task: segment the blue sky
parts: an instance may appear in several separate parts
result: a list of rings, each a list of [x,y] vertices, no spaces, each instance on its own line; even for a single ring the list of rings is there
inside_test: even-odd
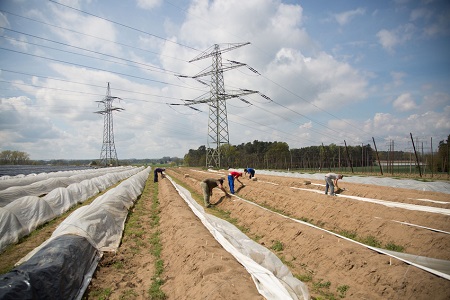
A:
[[[211,65],[211,59],[188,62],[214,44],[252,43],[221,55],[223,62],[234,60],[248,65],[224,73],[226,90],[245,89],[256,90],[269,97],[271,101],[256,94],[244,97],[248,103],[235,99],[227,100],[227,108],[230,143],[234,145],[255,141],[285,141],[293,148],[324,144],[351,145],[371,144],[374,136],[379,150],[387,150],[392,139],[396,150],[408,151],[412,149],[410,134],[429,152],[432,137],[434,150],[450,133],[450,4],[447,0],[339,1],[220,0],[214,1],[150,0],[126,1],[70,0],[39,1],[35,0],[6,0],[0,2],[0,150],[16,150],[28,152],[32,159],[94,159],[100,156],[103,134],[103,116],[93,113],[103,108],[97,103],[104,98],[108,81],[111,87],[111,95],[122,99],[113,103],[124,110],[113,114],[115,144],[119,158],[159,158],[165,156],[183,157],[188,151],[207,144],[208,104],[196,104],[196,111],[183,106],[170,106],[171,102],[181,104],[183,99],[194,99],[208,93],[210,88],[193,79],[174,75],[194,76]],[[209,84],[207,76],[201,80]]]

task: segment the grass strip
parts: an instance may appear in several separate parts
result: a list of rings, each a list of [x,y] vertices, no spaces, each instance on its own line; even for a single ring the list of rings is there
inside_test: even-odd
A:
[[[161,286],[164,284],[164,280],[162,279],[162,275],[164,271],[164,262],[161,257],[162,246],[160,238],[160,234],[159,225],[160,218],[159,213],[160,213],[158,195],[158,185],[151,183],[149,178],[148,185],[150,187],[152,194],[151,222],[152,229],[156,229],[149,239],[150,245],[150,250],[151,254],[155,257],[155,272],[152,278],[152,283],[148,291],[149,298],[156,300],[162,300],[167,299],[167,295],[161,290]]]

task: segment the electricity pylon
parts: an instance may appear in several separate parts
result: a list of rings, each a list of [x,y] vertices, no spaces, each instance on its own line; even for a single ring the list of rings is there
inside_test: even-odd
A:
[[[119,164],[116,150],[114,142],[113,122],[113,118],[112,111],[120,111],[124,108],[113,107],[112,104],[115,99],[122,100],[118,97],[112,97],[110,94],[110,84],[108,81],[107,91],[106,95],[104,99],[100,101],[95,101],[104,104],[104,109],[94,113],[103,114],[104,118],[103,143],[100,158],[100,165],[106,166],[118,166]]]
[[[221,156],[220,149],[222,145],[229,144],[229,136],[226,104],[226,100],[233,98],[238,98],[241,96],[257,93],[257,91],[247,90],[242,89],[233,91],[229,93],[225,93],[223,72],[229,70],[246,65],[235,61],[230,61],[229,65],[222,65],[222,53],[250,44],[248,41],[247,43],[229,44],[222,50],[218,44],[214,45],[200,54],[188,62],[192,62],[207,58],[212,57],[212,62],[211,69],[200,73],[191,78],[198,79],[199,77],[211,75],[210,96],[206,98],[194,100],[186,100],[184,105],[196,110],[190,105],[202,103],[209,103],[209,109],[207,145],[206,167],[212,166],[221,167]],[[181,105],[179,104],[171,104],[174,105]]]

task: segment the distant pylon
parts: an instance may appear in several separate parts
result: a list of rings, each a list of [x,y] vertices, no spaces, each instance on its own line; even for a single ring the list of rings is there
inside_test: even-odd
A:
[[[114,139],[113,122],[113,118],[112,111],[120,111],[124,108],[113,107],[112,102],[116,99],[121,99],[118,97],[112,97],[110,94],[110,84],[108,81],[107,93],[104,99],[100,101],[95,101],[104,104],[104,109],[94,113],[103,114],[104,118],[103,143],[100,158],[100,165],[107,166],[118,166],[119,163],[115,146]]]

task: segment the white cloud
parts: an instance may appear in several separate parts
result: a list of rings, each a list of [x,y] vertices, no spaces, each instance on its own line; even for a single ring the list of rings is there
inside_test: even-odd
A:
[[[439,13],[437,17],[434,18],[432,23],[431,24],[427,24],[424,29],[424,34],[428,37],[434,38],[435,37],[442,36],[446,36],[450,35],[450,10],[448,9]]]
[[[62,131],[55,126],[51,119],[44,113],[40,113],[40,106],[33,103],[30,98],[22,96],[23,97],[2,98],[0,106],[0,130],[2,138],[2,149],[16,149],[30,153],[36,150],[28,147],[35,147],[35,144],[39,143],[44,140],[49,140],[56,141],[62,137]]]
[[[394,85],[397,87],[403,84],[403,78],[407,75],[403,72],[391,72],[391,75],[394,81]]]
[[[105,20],[92,16],[87,16],[60,6],[52,5],[52,16],[50,21],[48,15],[42,16],[40,12],[36,14],[45,22],[57,25],[56,27],[50,27],[53,32],[63,41],[74,46],[112,55],[119,56],[121,47],[108,41],[114,42],[117,41],[117,34],[114,24]],[[70,31],[59,29],[58,27],[73,29]],[[71,3],[69,6],[76,6]]]
[[[379,38],[379,43],[386,49],[392,51],[392,50],[399,42],[397,37],[394,32],[385,29],[381,29],[377,34],[378,40]]]
[[[405,78],[407,74],[403,72],[397,72],[394,71],[390,72],[390,73],[392,80],[392,81],[387,83],[384,87],[385,90],[392,90],[393,88],[397,88],[403,85],[404,81],[403,79]]]
[[[312,128],[312,122],[310,121],[308,122],[303,124],[298,127],[301,129],[308,129]]]
[[[215,1],[210,3],[205,0],[199,0],[192,3],[186,20],[182,25],[180,31],[181,42],[186,42],[198,49],[204,50],[217,43],[250,42],[261,50],[253,51],[253,58],[247,62],[258,68],[253,62],[270,59],[271,55],[281,47],[301,47],[303,51],[309,51],[315,47],[314,43],[301,26],[303,18],[301,5],[285,4],[275,0],[269,0],[263,1],[257,0],[239,1],[241,0]]]
[[[435,92],[430,95],[425,95],[424,98],[422,105],[423,108],[429,110],[438,109],[442,107],[449,106],[450,104],[450,94],[441,92]]]
[[[10,28],[10,25],[8,20],[4,14],[0,12],[0,26],[6,28]],[[0,29],[0,33],[4,33],[4,29]]]
[[[417,106],[411,94],[409,93],[404,93],[395,99],[393,103],[393,107],[398,111],[402,111],[401,112],[412,110],[417,108]]]
[[[396,141],[396,146],[398,150],[405,150],[406,147],[410,147],[410,132],[415,136],[419,136],[428,139],[432,136],[435,141],[437,140],[446,139],[450,130],[450,106],[447,106],[443,111],[439,112],[428,111],[423,113],[410,115],[405,117],[401,117],[388,113],[375,113],[372,119],[367,120],[360,126],[367,132],[371,132],[377,141],[378,150],[382,149],[383,145],[382,142],[389,141],[391,139]],[[379,137],[384,138],[384,140],[380,142]],[[350,128],[345,128],[342,130],[350,130]]]
[[[416,21],[420,19],[429,19],[432,17],[433,13],[430,9],[424,8],[416,8],[411,11],[410,18],[411,21]]]
[[[398,46],[403,44],[408,41],[412,38],[415,31],[416,30],[414,25],[410,23],[399,26],[393,30],[381,29],[376,35],[380,44],[381,44],[384,49],[391,53],[394,53],[394,48]]]
[[[365,9],[361,8],[357,8],[357,9],[344,12],[337,14],[334,15],[334,17],[338,24],[341,26],[345,25],[350,22],[353,18],[359,15],[364,15],[365,13]]]
[[[137,6],[143,9],[150,10],[161,5],[162,0],[137,0]]]

